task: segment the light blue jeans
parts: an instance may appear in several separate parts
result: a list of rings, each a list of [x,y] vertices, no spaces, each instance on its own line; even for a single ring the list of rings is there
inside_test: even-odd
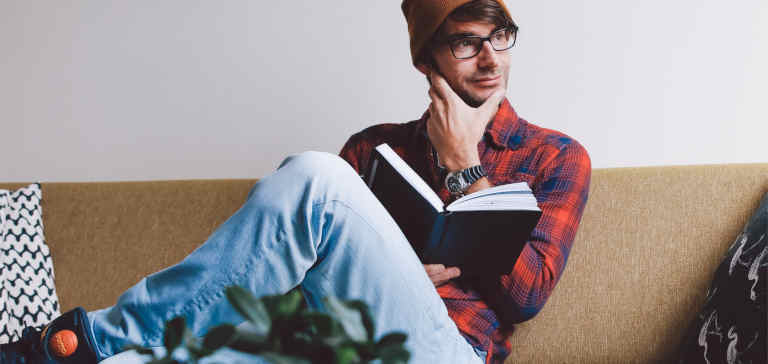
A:
[[[103,359],[113,356],[129,344],[157,347],[162,346],[164,322],[178,316],[183,316],[194,333],[201,337],[212,327],[222,323],[240,324],[243,320],[223,295],[226,286],[239,285],[251,290],[256,296],[282,294],[300,285],[310,306],[322,310],[322,298],[331,295],[344,300],[360,299],[369,304],[375,323],[377,338],[393,331],[403,331],[409,336],[406,345],[412,355],[411,363],[482,363],[482,359],[461,335],[418,258],[394,221],[352,168],[342,158],[328,153],[307,152],[286,159],[274,173],[256,183],[243,206],[214,232],[205,243],[178,264],[145,278],[122,294],[115,306],[88,313],[99,356]],[[224,362],[259,362],[263,359],[225,351],[213,359]],[[124,359],[107,362],[128,362]]]

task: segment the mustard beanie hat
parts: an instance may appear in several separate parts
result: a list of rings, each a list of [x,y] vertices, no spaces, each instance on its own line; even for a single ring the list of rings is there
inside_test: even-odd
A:
[[[410,40],[411,55],[415,66],[418,56],[421,51],[449,14],[457,8],[473,0],[403,0],[401,7],[407,23]],[[495,0],[501,7],[508,17],[511,18],[508,10],[502,0]]]

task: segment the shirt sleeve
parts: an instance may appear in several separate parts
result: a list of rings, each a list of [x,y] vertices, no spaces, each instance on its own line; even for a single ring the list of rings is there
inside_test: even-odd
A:
[[[368,161],[366,156],[370,156],[372,149],[371,144],[366,142],[360,132],[351,136],[344,145],[340,151],[339,156],[344,159],[360,174],[364,173],[364,169],[367,165]]]
[[[542,170],[538,182],[532,188],[542,212],[541,218],[532,233],[530,241],[526,244],[511,273],[501,276],[500,283],[500,313],[505,322],[518,323],[534,317],[541,309],[549,297],[564,270],[588,196],[591,173],[591,162],[586,150],[579,144],[575,141],[565,146]]]
[[[413,122],[406,124],[380,124],[369,127],[351,136],[344,145],[338,155],[344,159],[361,175],[367,171],[369,160],[375,147],[382,143],[388,143],[397,153],[399,145],[404,144],[411,132]]]

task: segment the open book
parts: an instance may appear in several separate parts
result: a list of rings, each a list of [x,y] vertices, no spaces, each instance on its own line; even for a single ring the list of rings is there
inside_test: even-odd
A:
[[[423,263],[461,267],[462,275],[505,274],[510,272],[541,215],[535,198],[526,182],[496,186],[464,196],[445,207],[440,198],[419,175],[386,144],[381,144],[374,149],[367,171],[364,176],[366,183],[397,223]]]

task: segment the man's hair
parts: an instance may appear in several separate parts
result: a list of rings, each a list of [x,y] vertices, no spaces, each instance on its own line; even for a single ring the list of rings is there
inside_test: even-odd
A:
[[[504,26],[509,27],[512,31],[517,31],[518,27],[499,4],[496,0],[473,0],[457,8],[449,14],[447,18],[457,22],[470,22],[477,21],[489,23],[498,26]],[[417,57],[417,63],[431,65],[435,63],[432,56],[432,49],[436,41],[444,36],[445,28],[445,20],[438,28],[432,36],[430,40]]]

